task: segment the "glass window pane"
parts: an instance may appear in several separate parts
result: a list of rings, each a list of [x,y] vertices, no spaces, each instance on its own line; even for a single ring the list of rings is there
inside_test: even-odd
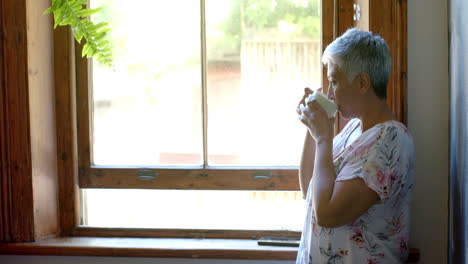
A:
[[[208,124],[208,152],[210,165],[253,166],[265,166],[298,165],[300,152],[305,132],[305,128],[297,119],[295,110],[298,102],[302,96],[304,87],[319,88],[321,81],[319,0],[278,0],[272,1],[254,0],[250,1],[236,0],[206,0]]]
[[[170,190],[143,190],[121,189],[83,189],[82,208],[83,223],[88,226],[103,227],[189,229],[224,229],[247,230],[287,230],[298,231],[302,230],[305,203],[301,192],[271,191],[216,191]]]
[[[202,165],[202,138],[200,38],[200,12],[199,1],[185,0],[174,1],[122,0],[91,0],[91,7],[102,7],[103,11],[92,17],[95,22],[105,21],[110,23],[112,48],[114,57],[114,68],[107,68],[93,62],[93,163],[101,165]]]

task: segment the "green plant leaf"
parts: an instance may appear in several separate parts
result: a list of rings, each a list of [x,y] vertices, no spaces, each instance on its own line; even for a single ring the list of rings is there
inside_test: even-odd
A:
[[[90,47],[91,46],[87,43],[83,46],[82,53],[82,57],[86,56],[89,51]]]
[[[83,57],[92,57],[96,56],[97,61],[102,64],[108,66],[112,66],[112,50],[108,35],[110,30],[108,23],[102,22],[95,25],[88,17],[101,11],[101,8],[86,8],[87,0],[52,0],[51,5],[48,9],[44,11],[44,14],[48,14],[53,13],[54,21],[54,29],[58,26],[70,26],[77,42],[80,43],[83,38],[85,39],[85,43],[83,47],[82,54]]]

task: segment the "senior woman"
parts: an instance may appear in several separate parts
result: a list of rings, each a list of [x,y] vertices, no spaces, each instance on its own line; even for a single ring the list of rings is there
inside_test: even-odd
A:
[[[370,263],[374,264],[401,263],[405,261],[408,255],[410,212],[410,206],[413,184],[414,147],[412,138],[406,127],[395,119],[386,102],[386,88],[391,69],[391,59],[388,46],[382,38],[372,33],[353,28],[347,31],[328,46],[323,53],[323,63],[327,65],[328,89],[328,98],[335,102],[342,117],[349,121],[340,133],[334,137],[334,118],[329,118],[316,99],[297,109],[301,121],[307,128],[299,173],[301,189],[306,197],[307,213],[296,263],[336,263],[353,264]],[[306,88],[305,94],[300,103],[305,104],[305,99],[312,91]]]

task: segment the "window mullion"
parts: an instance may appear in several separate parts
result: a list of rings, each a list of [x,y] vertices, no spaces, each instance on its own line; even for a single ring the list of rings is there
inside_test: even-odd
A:
[[[201,67],[202,95],[201,93],[202,99],[202,127],[203,133],[202,131],[203,139],[203,168],[208,168],[208,155],[207,132],[208,111],[207,96],[207,62],[206,53],[207,55],[206,48],[206,23],[205,0],[200,0],[200,10],[201,18],[200,22],[201,44]]]

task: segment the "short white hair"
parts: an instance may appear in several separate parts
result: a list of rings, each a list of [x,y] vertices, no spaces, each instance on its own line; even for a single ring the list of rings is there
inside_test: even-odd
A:
[[[367,31],[363,31],[356,28],[351,28],[327,46],[323,54],[322,59],[323,64],[335,64],[344,72],[350,83],[360,72],[366,72],[370,77],[373,88],[376,94],[380,98],[386,98],[386,89],[391,70],[391,59],[390,50],[384,39],[379,36]]]

